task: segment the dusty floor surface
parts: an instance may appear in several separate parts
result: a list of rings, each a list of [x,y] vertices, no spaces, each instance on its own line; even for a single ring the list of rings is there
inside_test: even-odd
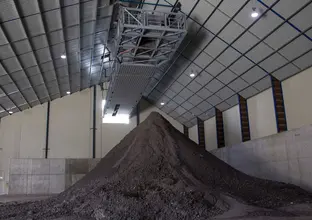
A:
[[[99,219],[199,219],[256,219],[312,219],[312,194],[296,186],[288,184],[255,178],[242,173],[236,170],[198,146],[174,128],[158,113],[152,113],[145,122],[141,124],[129,134],[89,173],[72,187],[57,196],[41,201],[21,203],[9,203],[0,205],[0,219],[56,219],[60,220]]]
[[[11,202],[22,201],[28,201],[41,200],[46,199],[50,197],[52,197],[52,195],[0,195],[0,204],[3,203]]]

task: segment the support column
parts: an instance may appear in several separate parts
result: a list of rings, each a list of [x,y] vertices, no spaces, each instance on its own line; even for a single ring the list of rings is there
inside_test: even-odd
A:
[[[197,124],[198,132],[198,136],[199,146],[203,148],[205,148],[205,136],[204,125],[204,121],[199,118],[197,118]]]
[[[217,142],[218,148],[220,148],[225,147],[224,130],[223,120],[223,116],[221,111],[219,109],[215,108],[216,127],[217,138]]]
[[[95,84],[93,87],[93,121],[92,134],[93,138],[92,147],[92,158],[96,158],[96,100],[97,102],[96,98],[97,94],[96,91],[97,89]]]
[[[46,126],[46,134],[45,149],[45,159],[49,158],[48,157],[49,145],[49,130],[50,114],[50,100],[47,104],[47,111]]]
[[[140,124],[140,102],[139,102],[136,107],[136,112],[137,126]]]
[[[239,107],[240,113],[241,131],[242,141],[245,142],[250,140],[250,127],[249,122],[248,111],[247,100],[241,96],[239,94]]]
[[[183,125],[184,133],[185,136],[188,137],[189,137],[189,128],[187,126]]]
[[[277,79],[273,77],[271,77],[272,83],[273,101],[274,99],[275,113],[276,117],[277,131],[280,132],[287,131],[287,125],[285,109],[284,103],[283,92],[281,82]]]

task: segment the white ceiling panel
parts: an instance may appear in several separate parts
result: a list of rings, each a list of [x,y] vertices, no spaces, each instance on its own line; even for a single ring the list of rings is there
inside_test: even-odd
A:
[[[252,26],[249,30],[259,38],[261,39],[265,37],[267,35],[274,29],[284,21],[273,13],[274,12],[268,11],[256,24]]]
[[[195,39],[193,39],[193,40],[195,47],[197,47],[201,49],[204,49],[207,45],[213,38],[215,35],[204,28],[202,28],[197,35]]]
[[[204,99],[205,99],[212,95],[212,92],[211,92],[205,88],[203,88],[197,92],[197,95]]]
[[[33,37],[38,35],[43,34],[45,33],[44,26],[44,25],[41,19],[41,15],[40,14],[36,14],[36,15],[29,16],[23,19],[27,28],[28,29],[26,29],[29,34],[30,37]]]
[[[266,76],[267,75],[265,71],[264,71],[260,68],[256,66],[254,67],[240,77],[250,84],[252,84],[259,80],[260,79]]]
[[[200,0],[197,5],[194,9],[192,13],[191,12],[191,17],[195,20],[201,24],[203,24],[208,17],[214,9],[214,7],[210,5],[210,4],[205,1]]]
[[[229,16],[231,17],[235,15],[235,14],[243,5],[247,0],[234,0],[236,1],[230,0],[224,0],[220,6],[219,5],[219,9]]]
[[[216,59],[225,66],[229,66],[232,63],[237,59],[239,58],[241,54],[231,47],[228,48]]]
[[[242,74],[254,65],[252,62],[245,57],[241,57],[241,58],[237,60],[234,64],[230,66],[230,68],[236,75],[240,75]]]
[[[240,92],[239,94],[246,99],[247,99],[259,93],[258,92],[254,87],[253,87],[251,86],[247,88]]]
[[[311,66],[312,64],[311,65],[312,55],[312,51],[309,52],[297,59],[293,62],[296,66],[302,69],[302,70],[307,68]]]
[[[205,52],[207,53],[214,58],[220,54],[227,46],[227,44],[218,38],[216,38],[206,47]]]
[[[231,21],[219,35],[221,38],[230,44],[231,43],[244,31],[244,28],[236,22],[235,21]]]
[[[186,101],[181,105],[184,109],[189,110],[193,108],[193,104],[192,104],[188,101]]]
[[[182,12],[186,13],[184,14],[189,14],[194,7],[197,1],[198,0],[180,0],[182,6],[181,8]],[[175,1],[170,0],[172,5],[173,3],[174,5]]]
[[[204,101],[200,103],[197,107],[203,111],[204,112],[205,112],[212,108],[213,106],[209,103],[205,101]]]
[[[238,76],[234,74],[231,70],[227,69],[218,76],[217,77],[218,80],[225,84],[227,84],[232,81],[236,78],[238,77]]]
[[[238,40],[233,43],[233,47],[235,48],[242,53],[244,53],[248,50],[258,42],[259,42],[259,39],[249,32],[248,31],[242,35]]]
[[[270,73],[272,72],[278,68],[288,63],[288,60],[281,56],[280,54],[276,53],[274,54],[266,59],[267,60],[262,61],[259,65],[268,72]]]
[[[249,84],[244,80],[240,78],[235,79],[234,81],[229,84],[228,83],[228,87],[230,87],[233,91],[237,92],[241,91],[249,86]]]
[[[280,50],[280,53],[285,56],[288,60],[292,60],[298,57],[302,54],[311,49],[312,49],[312,42],[305,37],[304,36],[300,36],[300,37],[293,41],[285,47],[284,48]]]
[[[224,111],[228,109],[229,107],[230,109],[230,105],[225,102],[223,102],[219,104],[215,107],[221,111]]]
[[[226,103],[230,105],[229,106],[233,107],[234,106],[238,104],[239,104],[239,100],[237,95],[233,95],[233,96],[226,100]]]
[[[295,12],[301,8],[302,6],[308,2],[310,1],[308,0],[302,0],[298,1],[288,0],[281,0],[283,1],[279,1],[274,7],[273,10],[280,14],[282,16],[287,19],[289,17]]]
[[[223,87],[224,87],[224,84],[218,80],[217,79],[213,79],[212,81],[205,86],[210,92],[214,93],[216,92]]]
[[[205,70],[211,75],[213,76],[217,76],[219,73],[225,69],[225,66],[219,63],[220,62],[216,60],[210,64]]]
[[[209,3],[214,6],[218,6],[218,4],[222,1],[220,0],[204,0],[207,1]]]
[[[224,87],[215,94],[216,95],[223,100],[225,100],[229,98],[235,94],[235,92],[228,87]]]
[[[265,11],[265,7],[259,4],[256,4],[255,1],[249,1],[247,5],[242,9],[234,19],[236,21],[242,25],[246,28],[252,24],[256,19],[257,18],[252,18],[251,15],[252,9],[253,7],[257,7],[259,11]]]
[[[272,49],[265,44],[261,42],[260,44],[259,44],[245,55],[253,61],[257,63],[274,52],[273,49]]]
[[[281,81],[286,79],[292,76],[300,71],[297,67],[292,64],[289,64],[279,69],[272,73],[273,76],[279,80],[281,80]]]
[[[192,108],[190,111],[193,115],[197,116],[197,117],[203,113],[204,112],[200,109],[196,107]],[[194,122],[197,123],[197,122],[198,121]]]
[[[290,22],[303,31],[310,27],[311,27],[312,13],[311,14],[312,9],[312,5],[311,3],[300,12],[290,20]],[[294,2],[291,4],[296,4],[298,5],[293,7],[295,8],[289,8],[290,11],[291,9],[293,14],[296,10],[298,8],[302,5],[308,1],[309,0],[299,0],[300,3]],[[287,0],[289,1],[291,0]]]
[[[255,83],[253,86],[255,88],[259,91],[260,91],[260,92],[265,90],[271,87],[271,78],[272,77],[268,76],[264,78]]]
[[[229,20],[230,18],[222,12],[217,10],[217,12],[216,10],[207,22],[206,21],[205,27],[210,31],[215,34],[217,34],[226,24]]]
[[[201,85],[194,80],[187,86],[188,89],[195,93],[201,89],[203,87]]]
[[[2,10],[0,12],[0,18],[1,22],[5,22],[6,21],[15,19],[19,17],[15,6],[14,1],[10,0],[4,0],[0,1],[0,7]]]
[[[180,105],[185,101],[184,98],[180,97],[182,96],[176,95],[178,96],[175,96],[173,100],[178,104]]]
[[[287,43],[299,34],[298,30],[297,32],[293,27],[292,28],[289,24],[285,23],[278,29],[274,32],[267,38],[266,37],[265,42],[273,48],[277,50]]]
[[[196,82],[202,85],[204,85],[211,81],[213,78],[213,76],[212,76],[208,73],[206,71],[202,71],[195,79]]]
[[[202,102],[204,100],[197,95],[195,93],[193,96],[188,99],[188,102],[195,106]]]
[[[187,99],[193,95],[193,94],[189,89],[185,88],[178,94],[185,99]]]
[[[194,64],[195,63],[202,68],[204,68],[214,59],[206,53],[205,52],[201,52],[203,53],[200,53],[198,57],[194,60]]]
[[[2,28],[4,29],[6,33],[8,38],[11,39],[8,41],[12,42],[20,40],[27,38],[27,36],[24,30],[24,28],[20,19],[18,19],[8,22],[6,22],[2,24]]]
[[[208,99],[206,99],[207,102],[214,106],[215,106],[222,102],[222,99],[221,99],[215,95],[210,96]]]

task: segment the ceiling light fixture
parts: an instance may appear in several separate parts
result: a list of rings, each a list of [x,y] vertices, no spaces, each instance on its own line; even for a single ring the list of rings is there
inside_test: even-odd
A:
[[[191,78],[194,78],[195,76],[194,72],[193,74],[192,72],[190,75]]]
[[[69,91],[66,92],[68,95],[72,93]]]
[[[251,14],[251,17],[254,18],[258,17],[259,15],[259,13],[257,12],[255,7],[253,7],[252,10],[253,10]]]
[[[11,111],[9,111],[9,114],[13,114],[13,112]]]
[[[161,102],[160,105],[164,106],[166,104],[163,102]]]
[[[62,54],[64,55],[61,55],[62,60],[63,59],[66,59],[66,55]]]

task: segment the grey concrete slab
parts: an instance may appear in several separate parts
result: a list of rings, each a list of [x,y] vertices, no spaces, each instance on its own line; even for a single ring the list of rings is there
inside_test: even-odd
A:
[[[32,159],[31,162],[31,173],[32,175],[37,174],[42,174],[46,175],[49,174],[50,170],[50,160],[44,159]]]
[[[27,192],[27,177],[28,176],[24,175],[15,174],[10,176],[9,189],[9,191],[13,194],[26,194]]]
[[[58,175],[50,175],[49,178],[49,192],[50,194],[59,193],[65,190],[65,174],[62,174]]]
[[[31,177],[31,193],[34,194],[47,194],[49,193],[50,175],[32,175],[28,177]]]
[[[219,158],[228,163],[237,169],[250,175],[262,178],[290,183],[300,186],[305,189],[312,191],[312,124],[301,128],[254,140],[227,147],[221,149],[213,150],[212,153]]]
[[[31,162],[31,160],[27,159],[10,159],[10,173],[13,174],[24,174],[30,172]]]
[[[50,172],[48,172],[52,175],[53,174],[65,174],[65,160],[67,159],[50,159]]]

